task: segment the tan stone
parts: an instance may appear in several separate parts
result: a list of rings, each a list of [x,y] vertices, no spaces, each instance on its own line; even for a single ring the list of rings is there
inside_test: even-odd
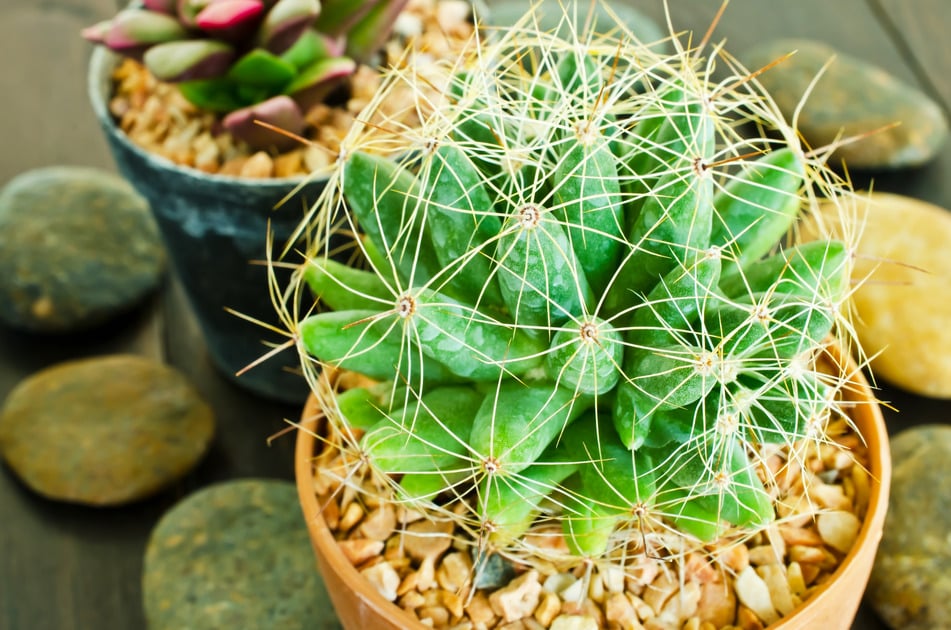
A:
[[[393,532],[396,526],[396,517],[395,510],[391,504],[384,504],[369,513],[360,525],[360,533],[365,537],[372,540],[386,541]]]
[[[450,547],[452,540],[453,525],[451,521],[440,521],[422,520],[410,524],[403,533],[403,543],[406,553],[414,559],[419,560],[440,555]]]
[[[771,599],[768,586],[752,567],[747,567],[736,577],[735,586],[737,598],[742,605],[755,613],[758,618],[767,624],[776,622],[779,618]]]
[[[817,520],[818,531],[823,541],[839,552],[845,553],[852,549],[862,522],[852,513],[843,511],[833,511],[820,514]]]
[[[951,397],[951,325],[951,270],[951,215],[943,208],[912,198],[893,194],[873,193],[860,197],[858,205],[858,222],[865,222],[857,249],[854,278],[869,278],[851,297],[857,316],[854,323],[864,350],[873,357],[872,369],[877,376],[914,393],[941,398]],[[830,206],[824,206],[825,214],[832,214]]]
[[[735,592],[731,585],[722,580],[706,582],[701,584],[700,596],[697,606],[696,615],[701,621],[710,623],[718,628],[728,625],[735,619],[737,605]]]
[[[495,622],[497,618],[486,595],[481,592],[476,592],[475,594],[465,607],[466,614],[473,623],[477,626],[491,627]]]
[[[493,611],[507,622],[511,622],[522,618],[531,615],[538,604],[540,598],[541,588],[537,571],[531,570],[511,581],[509,585],[494,592],[489,596],[489,601]]]
[[[544,626],[550,626],[552,622],[561,610],[562,603],[558,595],[550,591],[543,591],[540,596],[540,601],[533,614],[535,619]]]
[[[596,619],[588,616],[574,615],[560,615],[553,620],[550,630],[599,630],[599,626]]]
[[[269,155],[263,151],[259,151],[248,158],[239,172],[239,176],[246,178],[270,178],[273,173],[273,161]]]
[[[382,553],[384,546],[384,542],[362,539],[338,541],[338,546],[341,550],[346,558],[355,566],[359,566],[371,558],[377,557]]]
[[[385,562],[382,562],[360,572],[377,590],[387,601],[395,601],[397,598],[397,590],[400,584],[400,580],[399,576],[392,566]]]
[[[442,589],[452,592],[461,592],[464,587],[469,583],[472,569],[472,564],[468,553],[464,552],[455,552],[446,555],[442,560],[436,573],[436,579]]]
[[[643,626],[638,619],[635,609],[628,598],[624,593],[619,592],[615,592],[608,595],[604,605],[605,611],[605,618],[609,626],[618,628],[621,630],[642,630]]]

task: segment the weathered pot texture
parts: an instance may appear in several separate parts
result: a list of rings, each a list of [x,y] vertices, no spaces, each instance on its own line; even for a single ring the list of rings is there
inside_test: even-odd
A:
[[[858,610],[869,576],[882,533],[887,506],[891,473],[891,461],[886,428],[881,411],[865,378],[850,360],[846,359],[852,376],[843,390],[849,401],[856,403],[851,411],[851,417],[868,449],[870,481],[869,505],[854,545],[829,579],[791,613],[769,627],[770,630],[848,630]],[[384,599],[344,556],[321,514],[321,506],[314,491],[312,461],[317,443],[315,431],[319,432],[323,418],[316,398],[310,395],[304,408],[297,436],[295,460],[296,480],[302,508],[319,568],[342,626],[348,630],[371,628],[383,630],[426,630],[427,626],[395,604]],[[828,350],[834,362],[842,360],[842,353],[833,347]]]
[[[274,357],[238,377],[236,373],[269,351],[266,342],[281,343],[287,339],[227,311],[232,310],[281,329],[268,294],[266,254],[269,225],[275,248],[282,248],[324,186],[324,180],[306,181],[302,178],[252,179],[207,174],[195,169],[184,167],[146,151],[134,144],[116,125],[107,107],[112,90],[111,74],[118,56],[99,46],[92,52],[88,76],[88,89],[92,107],[106,137],[118,170],[148,201],[160,229],[170,259],[200,327],[214,365],[237,384],[265,397],[300,404],[308,393],[304,379],[286,368],[297,364],[293,351]]]

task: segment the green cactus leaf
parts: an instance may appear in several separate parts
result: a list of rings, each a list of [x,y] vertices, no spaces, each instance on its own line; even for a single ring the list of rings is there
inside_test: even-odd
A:
[[[802,159],[789,148],[783,148],[766,154],[747,164],[741,172],[731,177],[727,185],[717,192],[713,202],[715,207],[711,243],[731,252],[724,264],[726,276],[733,272],[734,266],[745,267],[758,260],[774,247],[787,232],[797,216],[802,202],[799,190],[803,184],[804,170]]]
[[[418,505],[422,502],[433,501],[442,493],[449,492],[458,484],[464,482],[472,476],[472,472],[466,469],[466,461],[458,457],[456,463],[443,466],[438,470],[403,473],[399,483],[398,496],[399,500]]]
[[[776,375],[760,372],[743,374],[736,386],[731,392],[738,417],[742,418],[744,429],[757,441],[763,443],[787,443],[792,440],[808,437],[810,430],[819,428],[828,407],[832,392],[829,386],[822,382],[814,373],[806,372],[794,375]]]
[[[718,250],[710,250],[697,254],[689,264],[676,267],[661,278],[645,299],[631,310],[630,323],[627,338],[632,346],[653,347],[668,346],[691,339],[695,326],[710,299],[714,297],[717,283],[720,277],[721,262]],[[635,300],[634,292],[628,292],[622,296],[631,302]]]
[[[384,380],[398,376],[410,382],[417,382],[423,375],[428,383],[450,382],[457,379],[438,361],[424,356],[404,340],[401,323],[395,316],[387,316],[379,311],[330,311],[309,316],[298,325],[300,341],[307,353],[325,363],[358,372],[372,378]]]
[[[197,107],[211,112],[226,113],[239,109],[248,105],[248,101],[240,96],[233,82],[224,78],[202,79],[182,82],[177,84],[183,96],[191,103]]]
[[[389,473],[419,472],[445,470],[459,464],[459,457],[467,452],[466,439],[470,431],[476,413],[482,403],[483,395],[469,386],[446,386],[434,388],[398,411],[388,414],[363,436],[361,443],[367,455],[378,468]]]
[[[479,494],[480,518],[485,522],[491,524],[490,539],[494,544],[505,545],[518,538],[528,530],[540,509],[539,505],[545,498],[552,498],[556,504],[561,493],[560,484],[577,470],[577,464],[569,460],[564,448],[549,448],[537,462],[517,473],[506,475],[486,475],[480,483]]]
[[[333,310],[371,310],[383,308],[392,303],[394,292],[377,273],[361,270],[328,258],[311,260],[304,267],[303,276],[315,297],[319,298],[322,303]]]
[[[568,425],[592,406],[594,401],[592,397],[578,396],[573,392],[549,383],[526,384],[515,381],[504,381],[499,384],[495,392],[487,395],[475,418],[469,440],[473,452],[489,465],[505,474],[514,474],[522,471],[538,460],[541,455],[563,432]]]
[[[338,392],[334,399],[339,414],[348,427],[357,429],[366,430],[374,426],[383,419],[383,412],[381,403],[377,395],[367,387],[357,387]]]
[[[727,528],[716,508],[712,509],[697,497],[692,496],[687,492],[676,489],[671,489],[663,492],[663,501],[661,510],[666,518],[671,521],[678,530],[702,542],[712,542],[720,538],[725,532]]]
[[[539,367],[547,344],[539,336],[493,318],[438,292],[422,289],[410,297],[412,313],[407,317],[407,332],[413,343],[419,346],[426,355],[435,359],[445,359],[447,367],[458,376],[478,381],[494,381],[504,376],[522,375]]]
[[[620,332],[599,317],[584,321],[570,321],[553,335],[549,350],[545,358],[545,366],[549,378],[565,388],[584,394],[607,394],[619,381],[624,351]]]
[[[605,425],[595,413],[588,413],[568,427],[562,440],[578,465],[582,495],[594,501],[602,507],[602,512],[614,511],[620,514],[631,514],[634,506],[647,507],[652,506],[656,493],[656,475],[651,457],[645,453],[632,451],[623,444],[611,427]]]
[[[550,210],[533,202],[527,202],[504,222],[497,244],[496,256],[499,266],[498,279],[503,298],[516,323],[522,326],[534,326],[547,327],[560,324],[572,317],[582,317],[588,310],[593,298],[592,293],[563,226]]]
[[[437,258],[442,268],[451,272],[450,277],[442,280],[451,287],[450,292],[474,298],[473,302],[477,307],[502,308],[502,298],[494,272],[494,239],[501,229],[501,221],[492,210],[492,200],[482,183],[484,178],[460,148],[449,144],[443,144],[434,151],[430,165],[425,170],[424,196],[428,201],[426,219]]]
[[[822,299],[834,304],[840,303],[848,293],[850,277],[850,254],[844,242],[834,241],[812,241],[786,249],[758,262],[742,272],[735,270],[721,277],[719,286],[725,296],[731,298],[746,295],[753,295],[772,291],[806,299]]]
[[[391,160],[360,152],[354,152],[349,156],[344,171],[344,195],[357,220],[359,228],[367,234],[379,251],[386,252],[406,286],[422,285],[432,278],[440,269],[437,256],[425,225],[425,205],[419,197],[419,184],[415,176]]]
[[[579,121],[575,136],[558,146],[563,152],[552,175],[551,182],[556,214],[566,225],[569,240],[590,285],[596,293],[602,292],[615,272],[623,241],[624,215],[616,162],[607,138],[594,126],[595,122]]]
[[[571,511],[562,517],[562,528],[566,542],[570,551],[574,554],[583,557],[598,557],[603,555],[607,550],[610,544],[610,539],[621,519],[620,515],[610,511],[606,512],[592,500],[578,496],[572,504]]]
[[[292,47],[279,56],[282,60],[291,64],[299,71],[311,65],[319,59],[325,58],[333,56],[327,47],[325,40],[314,29],[309,29],[302,34]]]

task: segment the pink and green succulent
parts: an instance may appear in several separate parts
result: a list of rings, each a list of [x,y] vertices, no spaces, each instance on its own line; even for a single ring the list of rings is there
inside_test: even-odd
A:
[[[408,0],[199,0],[144,0],[141,5],[124,9],[110,19],[84,29],[83,36],[122,55],[140,60],[157,79],[178,84],[185,97],[199,108],[223,115],[223,125],[236,137],[256,148],[280,148],[295,141],[255,122],[261,121],[295,135],[304,131],[306,110],[326,97],[363,62],[369,60],[391,34],[393,22]]]

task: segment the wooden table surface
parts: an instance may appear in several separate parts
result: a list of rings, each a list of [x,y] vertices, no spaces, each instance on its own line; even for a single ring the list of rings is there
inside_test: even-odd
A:
[[[137,311],[95,332],[57,337],[32,336],[0,328],[0,400],[22,379],[47,366],[68,359],[118,352],[132,352],[159,359],[184,372],[216,412],[220,429],[210,454],[192,475],[167,492],[143,502],[122,508],[94,509],[51,502],[31,494],[4,468],[0,473],[0,630],[132,630],[145,627],[140,604],[140,576],[145,540],[159,516],[179,499],[210,482],[243,477],[292,478],[292,439],[288,436],[268,446],[267,437],[285,426],[283,418],[294,418],[299,409],[258,399],[222,378],[211,365],[178,283],[172,276],[153,299]],[[0,37],[5,53],[0,72],[0,187],[19,173],[36,167],[64,164],[114,168],[85,95],[85,63],[91,48],[78,37],[80,28],[111,15],[118,0],[3,0],[0,6]],[[951,4],[946,0],[732,0],[716,33],[737,53],[765,38],[799,36],[826,41],[840,50],[880,66],[912,85],[917,85],[951,111]],[[951,209],[951,145],[947,145],[936,161],[919,169],[875,176],[875,188],[916,197]],[[916,424],[948,421],[951,404],[883,388],[879,395],[900,410],[885,414],[892,434]],[[712,0],[672,0],[671,12],[675,26],[703,33],[720,4]],[[631,0],[663,24],[663,3],[659,0]],[[872,613],[863,608],[853,628],[885,628]]]

